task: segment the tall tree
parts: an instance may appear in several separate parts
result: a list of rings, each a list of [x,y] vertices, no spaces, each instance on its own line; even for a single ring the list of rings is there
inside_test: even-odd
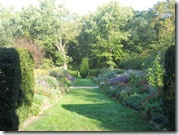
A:
[[[86,46],[91,49],[90,55],[89,57],[93,60],[95,61],[94,65],[98,64],[100,68],[101,67],[115,67],[116,65],[115,61],[122,59],[123,50],[122,52],[122,50],[123,46],[122,41],[127,40],[129,35],[128,32],[124,31],[124,27],[132,16],[133,14],[132,9],[123,7],[116,1],[112,1],[108,3],[100,7],[99,6],[97,10],[95,13],[88,16],[84,20],[84,27],[87,29],[82,29],[83,34],[80,40],[87,40],[85,47]],[[80,43],[84,44],[84,41],[80,41]]]
[[[166,50],[170,45],[174,45],[175,43],[175,23],[176,25],[175,18],[175,0],[168,0],[160,2],[159,2],[156,4],[154,6],[151,10],[154,15],[153,19],[151,23],[151,24],[155,29],[157,33],[157,42],[158,46],[155,46],[154,49],[159,50],[161,50],[166,51]]]
[[[16,32],[17,28],[16,23],[18,20],[18,12],[13,12],[13,8],[9,8],[3,7],[1,4],[0,7],[0,38],[1,36],[0,41],[0,47],[9,47],[13,41],[14,38],[16,38]]]
[[[118,61],[122,59],[122,55],[123,51],[122,50],[123,46],[122,41],[128,40],[129,33],[126,31],[124,31],[124,27],[127,23],[127,22],[133,14],[132,9],[127,8],[120,6],[118,2],[114,1],[109,2],[111,3],[106,4],[101,7],[98,8],[96,15],[94,19],[96,23],[97,29],[95,29],[96,33],[98,34],[96,39],[97,41],[96,43],[92,45],[93,49],[93,53],[97,56],[99,60],[105,60],[105,66],[115,67],[116,65],[114,61]]]
[[[154,43],[156,37],[156,33],[154,29],[150,26],[150,22],[152,18],[150,12],[144,11],[134,11],[134,15],[131,19],[126,26],[126,31],[128,31],[130,35],[129,40],[126,42],[125,43],[124,49],[130,53],[135,53],[139,54],[145,50],[149,49],[151,44]]]
[[[68,63],[70,59],[67,55],[67,51],[68,45],[71,40],[73,40],[76,35],[76,29],[74,23],[74,17],[69,14],[69,11],[65,8],[63,3],[58,4],[55,0],[39,0],[39,7],[31,6],[28,7],[23,9],[20,15],[19,29],[18,30],[20,34],[18,34],[22,37],[30,38],[31,39],[35,42],[37,42],[41,44],[45,50],[45,54],[47,58],[52,58],[52,59],[57,66],[62,65],[63,65],[66,70],[67,68],[67,63]]]
[[[91,57],[91,44],[95,42],[95,36],[92,32],[92,27],[94,26],[93,15],[91,12],[90,14],[88,14],[84,16],[79,20],[80,22],[78,23],[79,27],[79,31],[80,29],[78,36],[77,35],[76,40],[77,40],[75,48],[71,47],[69,52],[73,59],[76,63],[76,67],[78,68],[78,66],[81,62],[81,59],[85,57],[87,57],[85,58]]]

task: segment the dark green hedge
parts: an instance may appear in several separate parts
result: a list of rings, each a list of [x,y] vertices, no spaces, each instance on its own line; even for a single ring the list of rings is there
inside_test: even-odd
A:
[[[30,107],[33,99],[34,91],[34,64],[32,56],[28,51],[24,49],[4,48],[0,48],[0,130],[7,131],[14,131],[18,130],[19,125],[29,114]]]
[[[176,113],[175,104],[175,89],[176,91],[175,84],[175,46],[171,45],[167,50],[165,56],[165,61],[164,66],[165,70],[164,79],[163,96],[163,105],[164,111],[169,120],[167,124],[167,128],[170,130],[176,130],[175,117],[176,116],[175,111]]]

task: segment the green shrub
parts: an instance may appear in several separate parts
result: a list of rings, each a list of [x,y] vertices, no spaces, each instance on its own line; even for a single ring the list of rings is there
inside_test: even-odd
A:
[[[152,101],[153,98],[157,98],[154,96],[154,97],[150,97],[152,98],[146,103],[144,111],[146,114],[148,119],[153,121],[159,124],[163,124],[162,125],[166,123],[168,119],[167,118],[164,114],[163,111],[162,107],[162,103],[161,100],[158,99],[155,101],[156,100]]]
[[[78,71],[67,70],[67,73],[76,78],[78,77]]]
[[[32,104],[30,112],[31,114],[36,116],[37,115],[38,115],[41,110],[42,102],[43,100],[41,98],[42,95],[35,94],[34,96],[34,100]]]
[[[119,68],[116,68],[112,70],[117,74],[121,74],[124,73],[124,70]]]
[[[149,64],[154,61],[155,57],[154,57],[155,55],[154,54],[150,55],[149,56],[149,52],[147,53],[142,54],[144,55],[140,54],[130,54],[130,53],[125,55],[124,59],[119,63],[118,62],[118,67],[122,68],[123,69],[127,69],[142,70],[148,68]]]
[[[119,97],[118,97],[121,102],[124,103],[125,103],[126,100],[129,96],[128,91],[123,90],[119,92]]]
[[[125,104],[126,102],[126,106],[127,105],[138,111],[140,111],[144,109],[144,106],[142,105],[143,101],[147,98],[147,94],[139,94],[135,93],[131,95],[126,99]]]
[[[126,54],[124,59],[119,63],[118,62],[118,67],[125,69],[137,69],[137,70],[141,69],[142,61],[141,57],[139,55],[135,54]]]
[[[65,69],[59,68],[55,68],[49,71],[49,75],[57,79],[59,83],[60,82],[64,84],[64,85],[69,86],[72,84],[75,79],[73,76],[78,76],[77,75],[77,71],[63,70]],[[72,74],[74,75],[69,75]],[[75,74],[76,72],[76,75]]]
[[[34,100],[31,107],[30,111],[31,115],[35,115],[35,116],[39,114],[42,109],[42,108],[44,104],[46,105],[50,104],[50,100],[47,96],[36,94],[34,96]]]
[[[33,99],[34,91],[34,64],[32,56],[29,51],[28,51],[24,49],[4,48],[0,48],[0,101],[0,130],[6,130],[4,131],[13,130],[18,130],[19,123],[20,123],[28,116]]]
[[[64,77],[64,70],[60,68],[54,68],[50,70],[49,71],[49,75],[56,78],[56,79],[60,79],[60,78]]]
[[[42,63],[41,68],[49,70],[48,69],[54,68],[53,60],[51,59],[47,59],[47,58],[43,60],[43,65]]]
[[[165,113],[169,120],[167,124],[167,128],[169,128],[169,130],[174,130],[176,129],[175,118],[175,100],[175,46],[170,46],[167,50],[165,56],[165,62],[164,67],[165,71],[164,78],[163,97],[163,108]]]
[[[118,96],[118,92],[119,90],[118,86],[112,86],[108,88],[107,94],[112,97],[117,97]]]
[[[147,79],[149,83],[149,85],[150,85],[157,88],[158,92],[158,94],[161,94],[161,89],[163,85],[163,74],[164,72],[163,67],[160,63],[160,55],[157,55],[154,61],[153,63],[152,61],[152,65],[151,67],[147,69]]]
[[[59,84],[56,78],[46,75],[42,75],[44,76],[36,76],[35,79],[36,84],[35,85],[35,93],[38,94],[46,96],[52,100],[56,101],[57,100],[59,99],[61,95],[60,91]]]
[[[36,69],[35,68],[34,74],[36,77],[39,76],[44,76],[49,74],[48,71],[49,70]]]
[[[100,73],[100,69],[89,69],[89,76],[92,77],[97,77]]]
[[[101,69],[100,72],[100,76],[104,78],[109,78],[110,79],[115,77],[116,75],[112,68],[109,68],[105,69]]]
[[[86,78],[88,76],[89,72],[89,67],[88,58],[84,58],[83,57],[82,62],[80,66],[80,74],[82,78]]]
[[[50,87],[52,89],[59,89],[59,85],[56,79],[56,78],[49,76],[45,76],[41,78],[41,81],[45,81],[47,83],[48,87]]]

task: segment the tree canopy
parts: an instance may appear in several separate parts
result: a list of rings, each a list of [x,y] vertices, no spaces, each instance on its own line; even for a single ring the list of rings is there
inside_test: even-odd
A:
[[[119,2],[112,0],[110,2],[98,7],[96,12],[87,14],[83,16],[70,12],[65,8],[64,3],[58,3],[54,0],[39,0],[39,6],[31,6],[24,8],[20,11],[16,11],[11,8],[7,8],[0,5],[0,31],[1,29],[0,47],[10,47],[17,39],[26,39],[37,44],[45,51],[45,59],[50,59],[55,66],[64,66],[66,69],[68,62],[73,68],[78,68],[82,58],[88,57],[90,68],[118,67],[119,68],[134,68],[141,69],[143,64],[144,65],[151,62],[160,51],[163,57],[166,50],[170,45],[175,44],[175,0],[168,0],[156,3],[150,10],[144,11],[137,11],[131,8],[122,6]]]

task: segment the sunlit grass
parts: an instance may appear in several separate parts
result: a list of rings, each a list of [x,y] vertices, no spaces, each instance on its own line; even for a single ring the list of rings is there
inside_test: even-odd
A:
[[[25,131],[157,131],[150,123],[141,118],[130,109],[123,106],[117,102],[107,97],[97,89],[72,89],[67,95],[62,98],[60,102],[48,110],[36,121],[25,129]],[[88,83],[92,85],[92,81],[88,79]],[[83,81],[78,79],[78,83]],[[80,83],[76,84],[80,87]]]
[[[94,83],[90,78],[85,78],[87,79],[77,79],[73,85],[74,86],[98,86],[95,84]]]

